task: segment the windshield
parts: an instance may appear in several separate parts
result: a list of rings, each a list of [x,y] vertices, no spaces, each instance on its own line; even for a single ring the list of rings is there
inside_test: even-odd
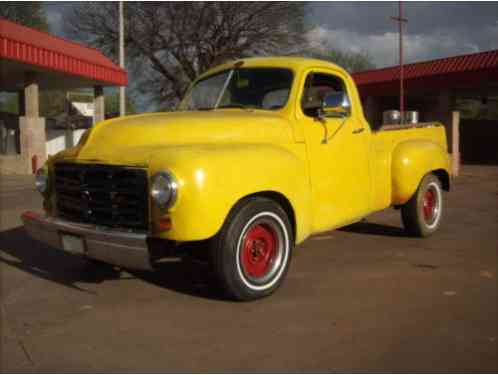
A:
[[[212,75],[197,82],[188,93],[180,105],[178,110],[208,110],[224,108],[248,108],[253,109],[276,110],[284,107],[287,101],[291,87],[293,75],[290,70],[279,68],[237,68]]]

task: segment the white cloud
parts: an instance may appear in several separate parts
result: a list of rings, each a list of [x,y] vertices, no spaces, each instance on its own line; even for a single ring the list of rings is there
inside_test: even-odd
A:
[[[55,8],[45,8],[45,12],[49,26],[51,32],[58,35],[61,34],[62,30],[63,17],[59,9]]]
[[[399,41],[397,32],[386,32],[382,34],[363,34],[353,31],[327,29],[319,26],[311,30],[308,34],[308,40],[312,46],[318,49],[325,50],[334,48],[345,51],[368,53],[372,58],[374,63],[378,68],[398,64],[398,49]],[[454,32],[440,30],[429,34],[407,34],[404,38],[405,61],[408,63],[417,61],[421,61],[468,53],[479,52],[479,46],[465,35]],[[494,35],[498,35],[498,27],[489,27],[482,31]]]
[[[62,21],[62,17],[61,13],[57,10],[53,9],[51,9],[46,12],[46,16],[48,20],[49,23],[53,23],[60,22]]]

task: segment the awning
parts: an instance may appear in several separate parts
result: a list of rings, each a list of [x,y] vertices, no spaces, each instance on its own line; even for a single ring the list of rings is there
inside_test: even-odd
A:
[[[88,87],[93,85],[112,86],[123,86],[128,84],[127,72],[116,65],[99,51],[59,37],[14,23],[5,19],[0,18],[0,90],[16,90],[23,84],[25,72],[39,72],[39,83],[41,88],[65,88]]]

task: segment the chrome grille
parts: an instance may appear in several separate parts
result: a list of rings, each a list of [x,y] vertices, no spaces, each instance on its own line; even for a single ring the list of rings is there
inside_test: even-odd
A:
[[[148,198],[147,173],[145,169],[117,166],[86,164],[57,163],[55,167],[55,186],[57,215],[72,221],[100,225],[144,230],[148,229]]]

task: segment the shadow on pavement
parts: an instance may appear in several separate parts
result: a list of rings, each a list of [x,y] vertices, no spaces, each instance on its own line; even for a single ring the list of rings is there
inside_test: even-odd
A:
[[[156,270],[152,272],[147,272],[129,271],[134,275],[141,279],[154,285],[188,295],[214,300],[227,300],[218,286],[215,276],[211,269],[207,263],[202,263],[193,259],[186,258],[178,261],[163,262],[156,265]]]
[[[409,237],[409,233],[408,235],[403,228],[382,224],[371,223],[366,221],[362,221],[339,229],[337,230],[342,231],[363,234],[377,235],[381,236],[402,237]]]
[[[81,287],[76,283],[84,283],[97,284],[107,280],[114,280],[130,278],[138,278],[155,285],[182,293],[210,299],[224,299],[216,286],[215,279],[207,264],[189,259],[185,259],[181,261],[159,263],[156,270],[152,272],[127,270],[132,276],[128,277],[121,274],[119,268],[99,262],[92,262],[84,258],[69,254],[57,249],[52,248],[30,238],[22,226],[0,232],[0,267],[10,266],[29,273],[40,278],[54,282],[87,293],[95,293]]]
[[[70,255],[58,250],[44,245],[31,239],[26,233],[23,227],[18,227],[0,232],[0,263],[4,265],[8,265],[23,271],[28,272],[40,278],[52,281],[83,292],[94,293],[78,286],[76,283],[83,282],[98,283],[110,278],[116,278],[116,273],[112,269],[106,270],[101,269],[92,271],[90,266],[85,259]]]

